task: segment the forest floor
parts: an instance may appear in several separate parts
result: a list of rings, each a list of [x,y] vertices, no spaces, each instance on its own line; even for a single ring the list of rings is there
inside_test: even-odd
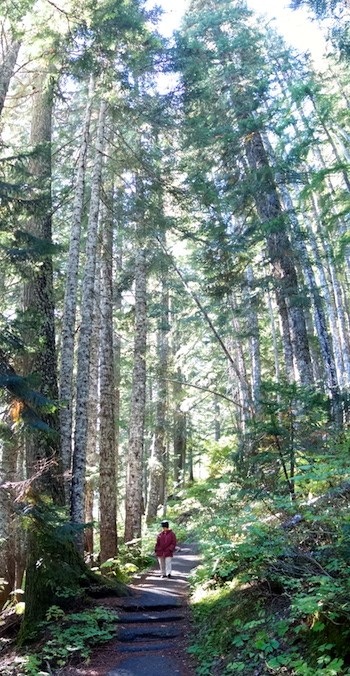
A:
[[[118,613],[118,619],[115,640],[96,648],[88,664],[83,663],[65,668],[57,672],[57,676],[160,676],[194,676],[195,672],[194,660],[187,652],[191,630],[191,612],[189,606],[189,584],[188,579],[191,572],[199,563],[199,557],[194,544],[186,544],[174,555],[171,579],[161,579],[158,570],[153,569],[136,579],[130,587],[133,596],[126,598],[104,598],[95,603]]]

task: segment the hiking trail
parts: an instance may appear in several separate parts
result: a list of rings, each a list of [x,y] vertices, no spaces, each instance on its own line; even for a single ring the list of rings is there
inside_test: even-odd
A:
[[[193,659],[186,651],[191,625],[190,610],[188,604],[189,587],[188,578],[192,570],[198,565],[200,560],[195,545],[186,543],[173,557],[172,578],[161,578],[158,569],[152,569],[131,584],[132,596],[122,598],[107,598],[99,600],[100,605],[117,612],[116,629],[116,639],[96,648],[89,663],[64,668],[58,676],[195,676]]]

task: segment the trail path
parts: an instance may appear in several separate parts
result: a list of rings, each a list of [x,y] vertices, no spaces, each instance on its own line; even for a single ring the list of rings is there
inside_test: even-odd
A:
[[[119,612],[116,633],[116,640],[96,650],[92,659],[88,665],[67,668],[61,672],[62,676],[194,676],[195,672],[192,657],[185,651],[188,644],[188,635],[191,629],[190,611],[188,605],[189,586],[188,581],[189,574],[200,562],[194,545],[187,544],[174,556],[173,563],[172,578],[161,579],[157,570],[152,570],[135,582],[131,587],[133,593],[131,597],[121,599],[110,598],[101,600],[101,605]]]

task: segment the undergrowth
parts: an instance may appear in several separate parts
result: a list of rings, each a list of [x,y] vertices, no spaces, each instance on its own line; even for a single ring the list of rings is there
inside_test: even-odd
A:
[[[193,576],[193,594],[192,599],[195,629],[190,650],[198,659],[198,675],[223,676],[234,673],[249,676],[343,676],[350,673],[350,518],[349,514],[350,490],[348,465],[345,453],[337,450],[337,454],[318,455],[317,460],[300,462],[295,478],[297,489],[293,501],[284,489],[269,491],[263,481],[259,484],[231,471],[220,477],[220,472],[213,472],[214,476],[183,491],[172,505],[172,514],[191,531],[195,532],[202,551],[202,563]],[[223,455],[216,450],[222,464]]]
[[[117,617],[115,613],[103,607],[85,609],[87,600],[77,586],[75,596],[80,612],[69,611],[68,604],[51,606],[46,614],[46,620],[36,625],[36,640],[24,656],[18,648],[15,653],[11,650],[12,640],[6,637],[0,641],[0,650],[3,658],[0,669],[3,676],[48,676],[73,661],[88,660],[96,645],[114,638],[116,634],[115,625]],[[117,556],[100,565],[95,564],[91,569],[96,581],[118,583],[128,583],[135,574],[139,574],[153,566],[156,562],[154,547],[156,536],[160,529],[160,524],[156,522],[146,530],[140,547],[130,547],[120,544]],[[60,570],[59,582],[61,582],[59,600],[72,597],[72,582],[67,588],[63,585],[65,581]],[[19,614],[23,613],[23,603],[18,604],[14,601],[7,604],[6,610],[12,610]],[[177,530],[177,536],[183,537],[186,533],[185,528],[180,526]],[[5,656],[10,651],[10,664]],[[76,602],[74,610],[78,609]],[[96,589],[98,597],[98,583]]]
[[[52,606],[47,613],[46,621],[41,624],[42,636],[41,644],[37,645],[34,652],[28,652],[25,656],[18,655],[13,659],[10,666],[2,670],[3,676],[50,676],[54,671],[64,666],[74,658],[88,660],[95,646],[112,639],[116,635],[115,624],[117,617],[115,613],[103,607],[98,607],[80,612],[67,614],[57,606]]]

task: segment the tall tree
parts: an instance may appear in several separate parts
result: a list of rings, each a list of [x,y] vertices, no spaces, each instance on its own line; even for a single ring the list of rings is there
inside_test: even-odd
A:
[[[55,501],[62,502],[62,473],[59,444],[57,405],[58,397],[54,307],[52,255],[52,213],[51,190],[51,157],[52,111],[55,80],[48,64],[42,63],[35,74],[33,83],[34,91],[30,140],[35,153],[30,161],[30,169],[39,197],[35,215],[28,221],[27,230],[30,238],[41,242],[46,251],[38,266],[32,270],[31,279],[26,282],[24,290],[24,307],[27,313],[32,341],[37,347],[29,358],[27,354],[25,368],[27,374],[35,374],[37,385],[41,392],[48,400],[48,412],[56,405],[56,411],[45,413],[43,430],[41,434],[37,432],[27,433],[27,470],[30,477],[34,473],[36,464],[39,460],[54,461],[57,465],[44,473],[40,480],[44,489]]]
[[[114,188],[113,183],[107,189],[101,216],[102,224],[101,281],[101,331],[100,354],[100,405],[99,484],[100,510],[100,554],[102,562],[115,557],[117,549],[117,538],[116,451],[115,388],[115,370],[113,315],[113,234],[114,224],[113,220]]]
[[[25,361],[27,373],[35,373],[41,393],[46,397],[50,409],[55,402],[56,410],[42,415],[43,423],[36,423],[33,431],[28,430],[26,436],[26,461],[28,477],[32,477],[38,470],[38,462],[49,461],[49,466],[39,475],[35,489],[47,494],[55,504],[63,504],[64,500],[57,411],[58,391],[56,361],[55,328],[53,286],[52,258],[51,254],[52,246],[51,157],[52,114],[54,87],[53,74],[47,64],[42,64],[35,75],[34,83],[35,91],[32,111],[31,134],[31,144],[36,149],[31,164],[31,172],[40,195],[36,215],[28,222],[28,233],[33,238],[40,239],[47,248],[44,258],[33,272],[30,280],[26,283],[24,293],[24,305],[28,313],[31,324],[32,342],[38,346],[31,357]],[[28,636],[42,615],[48,603],[47,588],[43,585],[42,572],[38,563],[42,555],[40,541],[34,528],[29,534],[27,555],[25,600],[26,607],[21,629],[22,638]],[[37,339],[34,343],[34,330]],[[42,430],[39,434],[35,427]]]
[[[312,385],[313,379],[307,333],[295,260],[289,236],[288,220],[277,191],[275,176],[262,141],[264,118],[258,111],[268,91],[268,81],[264,76],[264,59],[263,40],[257,29],[249,26],[250,14],[242,3],[231,4],[224,0],[215,4],[208,0],[205,5],[191,2],[188,18],[188,30],[185,23],[179,46],[179,62],[181,66],[184,86],[184,106],[187,117],[187,142],[192,144],[209,170],[219,155],[226,174],[222,176],[225,187],[225,203],[237,193],[237,181],[242,177],[240,201],[248,205],[248,201],[253,202],[260,222],[257,237],[264,237],[275,280],[276,297],[281,317],[285,317],[283,324],[287,344],[291,346],[297,378],[302,385]],[[215,153],[209,152],[207,160],[203,156],[203,146],[211,144],[214,139]],[[236,208],[241,208],[235,197]],[[225,131],[221,128],[225,120]],[[206,110],[212,111],[208,117]]]
[[[78,276],[81,240],[81,228],[83,212],[85,187],[85,177],[92,105],[93,82],[91,80],[82,133],[82,139],[79,151],[76,174],[75,194],[73,208],[69,255],[67,273],[63,316],[62,321],[62,340],[60,367],[60,394],[61,408],[60,412],[62,459],[64,473],[71,470],[72,455],[72,433],[73,423],[72,419],[73,395],[74,347],[76,324],[77,293],[78,285]],[[70,482],[66,480],[66,494],[68,503]]]
[[[85,523],[92,524],[85,529],[84,548],[91,556],[94,552],[94,509],[96,490],[98,486],[98,470],[99,422],[99,362],[100,356],[101,312],[100,306],[101,300],[101,278],[100,274],[96,274],[94,288],[94,303],[92,323],[92,332],[89,357],[90,361],[89,372],[89,394],[88,399],[86,455],[85,500]],[[100,262],[101,258],[101,248],[98,242],[97,253],[97,261]]]
[[[147,336],[147,283],[146,252],[140,240],[135,258],[135,318],[134,341],[134,357],[132,383],[128,452],[125,508],[125,541],[128,542],[141,537],[141,524],[143,509],[143,467],[144,429],[146,386],[146,358]],[[139,235],[141,239],[144,231],[141,221]]]
[[[0,539],[2,543],[0,554],[0,575],[3,580],[0,590],[0,610],[10,597],[11,592],[15,589],[16,575],[16,561],[15,552],[16,546],[14,522],[15,524],[15,515],[11,493],[3,485],[0,489]],[[12,438],[10,424],[7,431],[7,438],[3,439],[2,445],[1,462],[1,480],[3,484],[10,482],[14,482],[16,478],[17,460],[18,451],[15,446],[15,440]]]
[[[94,295],[94,285],[96,266],[96,255],[100,202],[103,157],[105,142],[105,128],[107,109],[107,102],[102,98],[100,105],[96,134],[95,154],[91,190],[86,250],[86,259],[82,293],[82,305],[78,352],[76,409],[73,460],[72,491],[71,502],[71,512],[73,523],[84,524],[84,495],[86,460],[87,414],[89,387],[89,356],[90,350]],[[84,540],[80,536],[79,546],[82,550]]]
[[[2,60],[0,74],[0,117],[4,106],[6,97],[14,71],[20,47],[20,41],[9,37],[4,51],[2,55]]]
[[[146,519],[149,524],[157,515],[157,509],[164,496],[164,488],[166,464],[166,422],[167,400],[167,389],[169,350],[168,340],[169,324],[169,294],[167,274],[163,264],[161,275],[161,294],[159,314],[159,324],[157,334],[157,355],[156,378],[157,386],[156,417],[154,435],[150,460],[148,497],[146,509]]]

